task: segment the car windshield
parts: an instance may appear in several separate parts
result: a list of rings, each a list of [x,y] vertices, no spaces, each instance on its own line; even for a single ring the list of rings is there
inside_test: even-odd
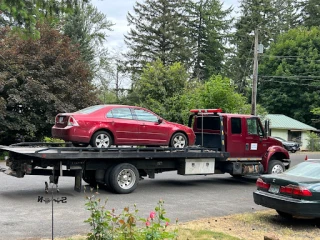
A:
[[[287,141],[282,138],[278,137],[273,137],[276,139],[282,141]]]
[[[313,161],[305,161],[291,168],[284,173],[286,174],[296,176],[298,176],[310,178],[320,179],[320,161],[317,162]]]
[[[89,114],[102,108],[106,106],[107,105],[94,105],[96,106],[91,106],[77,111],[76,113],[78,113]]]

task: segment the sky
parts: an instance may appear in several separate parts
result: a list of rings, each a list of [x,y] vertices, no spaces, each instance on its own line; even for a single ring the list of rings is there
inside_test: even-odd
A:
[[[109,33],[108,44],[108,49],[113,49],[117,51],[120,51],[125,48],[124,38],[124,34],[127,34],[127,32],[130,27],[127,23],[126,16],[129,11],[133,13],[133,7],[135,4],[136,0],[92,0],[93,5],[97,7],[100,12],[106,14],[108,20],[111,20],[115,24],[113,27],[113,31]],[[225,9],[231,6],[235,7],[234,8],[235,11],[239,4],[239,0],[225,0],[223,1]],[[143,0],[139,0],[140,3]]]

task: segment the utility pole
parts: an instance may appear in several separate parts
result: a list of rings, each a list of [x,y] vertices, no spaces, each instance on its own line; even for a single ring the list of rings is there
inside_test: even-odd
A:
[[[257,91],[257,87],[258,69],[258,30],[256,27],[255,32],[254,50],[254,57],[253,74],[252,92],[251,110],[251,114],[253,115],[256,115],[256,105]]]

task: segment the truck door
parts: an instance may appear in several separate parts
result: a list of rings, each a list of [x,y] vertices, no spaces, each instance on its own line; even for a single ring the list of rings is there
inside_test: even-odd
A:
[[[231,117],[230,120],[230,126],[228,127],[228,131],[226,144],[226,148],[227,150],[230,154],[230,158],[241,158],[245,157],[245,147],[244,136],[243,131],[244,131],[242,122],[243,118],[237,117]]]
[[[266,145],[264,133],[260,120],[256,117],[251,117],[253,118],[246,118],[246,127],[245,148],[245,156],[248,158],[256,157],[257,158],[261,158],[266,151],[267,151],[268,145],[267,143]]]

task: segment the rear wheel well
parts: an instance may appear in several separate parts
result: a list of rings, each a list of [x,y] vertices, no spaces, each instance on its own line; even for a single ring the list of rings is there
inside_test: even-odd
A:
[[[94,136],[95,133],[99,131],[104,131],[108,132],[111,136],[113,140],[113,144],[115,144],[114,141],[114,135],[113,134],[109,129],[105,128],[100,128],[102,129],[98,129],[93,132],[90,139],[91,142],[92,136]]]

